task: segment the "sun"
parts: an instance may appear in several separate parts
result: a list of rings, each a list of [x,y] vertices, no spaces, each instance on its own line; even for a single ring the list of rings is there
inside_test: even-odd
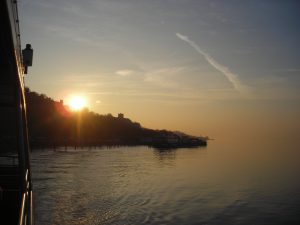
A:
[[[70,98],[69,105],[71,109],[72,110],[77,111],[83,109],[86,105],[86,101],[84,97],[80,96],[73,96]]]

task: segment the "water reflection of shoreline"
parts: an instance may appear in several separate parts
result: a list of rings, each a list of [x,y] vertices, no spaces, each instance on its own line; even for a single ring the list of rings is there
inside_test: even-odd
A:
[[[155,158],[162,164],[171,166],[175,166],[177,154],[180,150],[181,153],[182,151],[186,152],[197,151],[206,150],[206,148],[208,147],[204,146],[197,147],[183,148],[153,148],[153,153]]]
[[[169,150],[163,149],[165,150],[159,149],[153,149],[154,157],[162,164],[171,166],[175,166],[176,154],[176,149],[167,149]]]

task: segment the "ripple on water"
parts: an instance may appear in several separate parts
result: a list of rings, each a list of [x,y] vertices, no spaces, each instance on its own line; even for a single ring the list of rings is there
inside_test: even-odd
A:
[[[37,224],[47,225],[58,224],[62,225],[71,224],[173,224],[267,224],[296,224],[300,221],[299,214],[300,191],[299,173],[294,172],[288,176],[289,182],[277,182],[275,186],[269,185],[269,180],[257,179],[255,173],[247,177],[242,169],[224,168],[231,165],[220,162],[221,157],[210,148],[161,152],[143,147],[136,148],[123,148],[92,150],[33,152],[32,160],[35,201],[35,215]],[[276,176],[276,181],[284,178],[283,173]],[[203,151],[210,151],[209,154],[203,154]],[[257,167],[253,163],[253,170]],[[270,179],[272,176],[265,175]]]

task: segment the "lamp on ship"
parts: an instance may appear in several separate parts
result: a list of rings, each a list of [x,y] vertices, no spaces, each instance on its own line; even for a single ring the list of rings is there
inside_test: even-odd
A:
[[[26,48],[22,50],[23,64],[25,69],[24,74],[27,74],[28,66],[32,66],[33,53],[33,49],[32,49],[30,44],[26,44]]]

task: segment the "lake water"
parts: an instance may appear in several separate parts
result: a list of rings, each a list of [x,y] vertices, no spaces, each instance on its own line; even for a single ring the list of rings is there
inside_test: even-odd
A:
[[[35,223],[40,225],[91,224],[186,224],[300,224],[300,152],[299,145],[273,142],[259,144],[215,141],[211,141],[206,148],[179,149],[170,151],[161,151],[146,147],[131,147],[87,149],[80,149],[34,150],[32,156],[35,213]]]

